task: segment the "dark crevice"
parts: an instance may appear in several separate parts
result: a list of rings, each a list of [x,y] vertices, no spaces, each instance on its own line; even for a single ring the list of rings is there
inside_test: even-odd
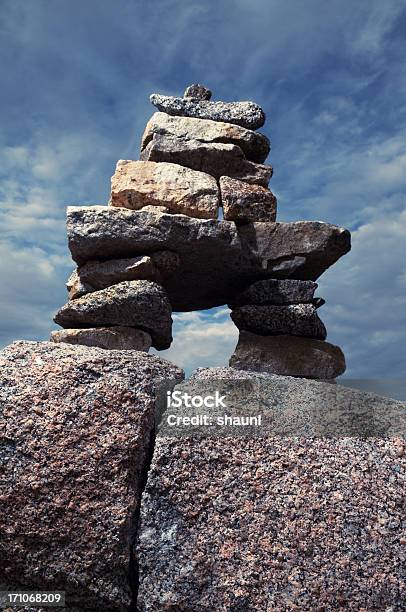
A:
[[[137,612],[137,605],[139,585],[139,566],[135,552],[135,547],[137,542],[141,508],[142,497],[148,480],[148,475],[152,461],[155,445],[155,429],[153,428],[150,433],[149,442],[147,446],[143,467],[141,473],[139,488],[140,492],[139,499],[133,518],[133,522],[135,529],[130,548],[129,571],[129,584],[132,595],[132,600],[129,608],[129,612]]]
[[[156,436],[156,429],[166,405],[166,390],[172,390],[178,384],[182,383],[182,380],[171,380],[164,383],[160,386],[158,382],[158,388],[155,400],[155,416],[154,425],[149,435],[149,439],[146,446],[143,464],[140,472],[139,485],[139,497],[132,521],[134,528],[132,539],[130,544],[129,559],[129,574],[128,581],[131,593],[131,603],[128,609],[131,612],[138,612],[138,599],[140,574],[138,561],[136,551],[140,521],[141,507],[142,500],[147,483],[155,448]]]
[[[216,216],[217,220],[224,220],[224,211],[223,206],[221,189],[220,184],[220,178],[216,178],[216,182],[217,184],[219,197],[217,210],[217,214]]]

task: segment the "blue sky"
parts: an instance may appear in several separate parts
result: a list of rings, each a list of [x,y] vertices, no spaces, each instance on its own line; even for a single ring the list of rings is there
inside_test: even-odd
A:
[[[353,233],[353,250],[319,279],[319,294],[328,299],[320,314],[327,326],[330,341],[343,347],[347,357],[348,376],[359,378],[403,378],[405,371],[406,322],[405,203],[406,181],[406,2],[397,0],[329,0],[232,0],[139,2],[132,0],[2,0],[0,10],[0,40],[2,75],[0,150],[0,285],[0,341],[3,346],[16,339],[46,339],[54,327],[51,316],[66,299],[64,283],[73,266],[66,246],[65,207],[69,204],[104,204],[108,198],[110,178],[118,158],[138,159],[141,133],[154,108],[149,104],[149,93],[181,94],[188,83],[201,82],[213,89],[215,99],[234,100],[252,99],[261,104],[268,115],[264,131],[271,138],[274,173],[270,186],[278,198],[279,220],[320,219],[348,227]],[[175,315],[175,340],[171,349],[162,353],[186,368],[227,363],[238,336],[225,307],[212,312]]]

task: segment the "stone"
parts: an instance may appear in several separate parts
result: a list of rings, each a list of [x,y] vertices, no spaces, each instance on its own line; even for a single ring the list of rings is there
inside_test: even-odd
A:
[[[176,252],[168,250],[163,250],[161,251],[157,251],[150,254],[151,259],[154,265],[156,266],[160,273],[162,278],[166,278],[171,276],[176,271],[180,264],[180,257]]]
[[[158,435],[151,467],[141,505],[140,525],[136,548],[139,578],[138,611],[175,610],[279,611],[286,610],[400,610],[406,595],[403,567],[404,481],[406,474],[406,456],[398,453],[400,435],[406,436],[406,404],[400,402],[322,382],[242,372],[226,368],[200,370],[189,381],[175,388],[193,395],[201,393],[202,382],[214,389],[238,383],[245,392],[245,402],[227,403],[227,411],[268,415],[259,434],[240,433],[211,435],[206,430],[199,439],[194,426],[182,434]],[[336,413],[347,421],[342,434],[328,437],[319,435]],[[354,413],[360,416],[366,429],[354,434]],[[401,421],[403,427],[393,428],[394,417]]]
[[[131,327],[117,326],[113,327],[88,328],[84,329],[65,329],[51,332],[50,341],[57,343],[67,343],[73,345],[81,345],[111,350],[135,350],[148,352],[151,346],[152,342],[151,336],[146,332],[140,329],[136,329]]]
[[[167,162],[180,165],[212,176],[218,179],[224,174],[238,178],[249,183],[267,186],[274,170],[269,165],[257,164],[247,161],[242,150],[237,145],[218,143],[208,143],[190,139],[154,134],[148,145],[143,149],[140,156],[141,160],[152,162]]]
[[[91,261],[79,267],[76,271],[72,273],[67,283],[68,290],[70,299],[74,299],[87,293],[102,289],[126,280],[149,280],[160,284],[164,275],[172,274],[179,264],[179,258],[177,254],[170,251],[164,251],[151,254],[150,256],[140,256],[131,258],[102,261]]]
[[[70,275],[66,283],[66,287],[69,295],[69,299],[75,299],[95,290],[93,286],[83,283],[80,278],[76,269]]]
[[[209,89],[204,86],[200,84],[192,84],[185,89],[184,96],[186,98],[191,98],[203,100],[210,100],[212,93]]]
[[[319,317],[313,304],[294,304],[292,305],[248,305],[238,307],[232,310],[231,317],[236,326],[241,330],[247,330],[257,334],[268,335],[277,335],[290,334],[300,336],[304,336],[324,340],[327,334],[326,329]]]
[[[192,117],[235,124],[248,129],[254,130],[263,126],[265,122],[265,114],[262,108],[254,102],[248,101],[230,103],[218,101],[215,102],[206,100],[165,96],[158,94],[151,94],[150,99],[151,103],[159,110],[173,116],[179,116]]]
[[[290,276],[302,280],[315,280],[330,266],[350,249],[350,234],[347,230],[326,223],[304,221],[292,223],[254,223],[237,227],[234,222],[219,220],[201,220],[182,215],[173,215],[100,206],[69,207],[67,223],[69,246],[73,259],[80,265],[92,259],[100,259],[101,253],[105,259],[143,255],[159,250],[171,249],[180,255],[180,264],[176,274],[163,281],[174,311],[199,310],[225,304],[252,283],[260,279]]]
[[[238,146],[243,152],[247,160],[261,164],[266,160],[270,150],[270,144],[268,138],[263,134],[228,123],[185,117],[174,117],[162,112],[156,112],[148,122],[143,135],[141,145],[141,152],[148,145],[155,135],[168,136],[211,144],[230,144]]]
[[[284,335],[265,336],[244,331],[240,331],[238,343],[234,352],[229,361],[231,367],[242,370],[249,370],[289,376],[319,379],[334,379],[345,372],[345,356],[339,347],[324,341],[300,336]]]
[[[318,286],[315,282],[309,280],[305,281],[290,279],[274,279],[270,279],[262,280],[252,284],[233,299],[230,308],[249,304],[256,305],[267,305],[313,303],[314,297],[314,293]],[[318,300],[322,298],[314,298]]]
[[[153,346],[159,350],[168,349],[172,340],[171,329],[172,325],[171,312],[171,307],[164,289],[159,284],[144,280],[135,281],[124,281],[107,288],[90,293],[82,297],[70,301],[59,310],[54,318],[55,323],[65,328],[73,328],[115,326],[134,327],[147,331],[152,337]]]
[[[316,309],[320,308],[322,306],[326,303],[325,300],[325,299],[318,297],[314,298],[313,298],[312,302]]]
[[[128,208],[136,211],[146,205],[165,206],[172,212],[203,218],[216,218],[219,202],[219,191],[215,179],[209,175],[171,163],[157,163],[149,161],[118,160],[116,171],[111,180],[111,195],[110,206]]]
[[[223,216],[225,220],[229,220],[241,223],[254,222],[272,222],[276,220],[277,206],[277,201],[275,196],[270,190],[258,185],[251,185],[246,182],[234,179],[229,176],[222,176],[220,179],[220,186],[221,202],[223,209]]]
[[[133,584],[129,575],[130,547],[135,536],[138,508],[150,452],[150,440],[154,427],[154,418],[163,385],[171,387],[183,378],[182,370],[165,360],[136,351],[106,351],[102,349],[47,342],[17,342],[0,352],[0,403],[2,407],[2,429],[0,452],[2,466],[0,527],[1,537],[0,572],[2,585],[18,585],[18,590],[65,591],[67,610],[128,610],[134,597]]]

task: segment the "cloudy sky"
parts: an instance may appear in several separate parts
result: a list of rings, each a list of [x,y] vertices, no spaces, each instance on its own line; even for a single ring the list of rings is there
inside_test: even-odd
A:
[[[65,281],[73,266],[66,243],[64,215],[67,204],[103,204],[108,200],[109,182],[117,159],[138,158],[141,131],[153,111],[148,99],[151,92],[180,95],[188,83],[201,82],[212,88],[216,99],[233,100],[253,99],[264,107],[268,120],[263,130],[273,142],[270,160],[275,169],[271,187],[278,197],[279,220],[318,219],[349,227],[353,235],[353,251],[320,278],[318,293],[328,300],[320,313],[327,326],[330,341],[342,345],[347,357],[349,378],[404,378],[406,347],[406,248],[406,66],[405,62],[406,0],[224,0],[68,0],[0,0],[1,91],[0,174],[0,286],[0,341],[3,346],[16,339],[47,339],[55,310],[66,300]],[[238,338],[225,307],[210,312],[175,314],[175,342],[165,355],[189,369],[203,365],[225,364]]]

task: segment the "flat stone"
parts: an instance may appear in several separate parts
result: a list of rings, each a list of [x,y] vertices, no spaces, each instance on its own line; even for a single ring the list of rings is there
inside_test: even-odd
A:
[[[141,145],[141,152],[149,143],[155,134],[161,136],[168,136],[211,144],[219,143],[236,145],[242,150],[247,160],[261,164],[266,160],[270,150],[270,144],[268,138],[260,133],[228,123],[185,117],[174,117],[162,112],[156,112],[148,122],[143,135]]]
[[[215,102],[206,100],[165,96],[158,94],[151,94],[150,99],[151,103],[159,110],[173,116],[179,116],[192,117],[235,124],[245,128],[254,130],[263,126],[265,122],[265,114],[261,107],[252,101],[234,102],[229,103],[218,101]]]
[[[2,430],[0,450],[2,468],[0,528],[1,536],[0,572],[2,585],[20,585],[18,590],[43,591],[61,590],[66,592],[66,603],[69,610],[128,610],[133,598],[129,573],[130,547],[135,535],[137,513],[149,454],[158,394],[161,384],[172,386],[184,376],[181,370],[164,359],[136,351],[106,351],[102,349],[47,342],[17,342],[0,352],[0,403],[2,407]],[[33,610],[44,609],[34,605]]]
[[[224,219],[239,222],[272,222],[276,220],[277,204],[277,200],[275,196],[269,189],[256,185],[251,185],[246,182],[234,179],[229,176],[222,176],[220,179],[220,193]]]
[[[216,218],[219,202],[219,192],[216,181],[212,176],[171,163],[157,163],[150,161],[140,161],[118,160],[116,171],[111,180],[111,194],[110,205],[114,207],[121,207],[138,210],[147,205],[166,206],[171,212],[184,214],[200,218]]]
[[[314,304],[294,304],[292,305],[248,305],[238,307],[232,310],[231,317],[236,326],[241,330],[247,330],[257,334],[269,335],[282,334],[290,334],[300,336],[304,336],[324,340],[327,334],[326,329],[319,317]]]
[[[247,161],[242,150],[237,145],[218,143],[208,143],[190,139],[164,135],[154,134],[148,145],[141,151],[140,160],[158,162],[168,162],[181,165],[210,175],[218,179],[224,174],[238,178],[244,181],[266,187],[272,175],[273,170],[271,166],[251,162]]]
[[[152,342],[151,336],[146,332],[142,330],[129,327],[117,326],[113,327],[90,328],[84,329],[65,329],[51,332],[50,341],[57,343],[66,343],[74,345],[82,345],[86,346],[112,350],[135,350],[148,352],[151,346]]]
[[[234,390],[226,395],[227,413],[264,416],[259,433],[243,433],[244,427],[234,427],[234,433],[211,435],[209,426],[198,439],[195,427],[185,427],[183,434],[158,435],[148,481],[142,498],[140,527],[136,550],[139,572],[138,608],[140,612],[153,612],[157,610],[298,611],[323,610],[399,610],[406,595],[403,566],[404,554],[404,480],[406,476],[406,455],[398,456],[405,442],[394,425],[395,418],[403,423],[402,434],[406,434],[406,403],[322,382],[220,369],[199,370],[198,375],[175,389],[193,395],[202,394],[202,382],[208,392],[237,385],[243,390],[233,403]],[[320,436],[338,414],[343,435]],[[205,409],[207,415],[215,414],[215,410]]]
[[[67,285],[70,299],[74,299],[87,293],[102,289],[126,280],[149,280],[161,284],[163,276],[172,274],[179,264],[179,258],[177,254],[170,251],[163,251],[151,254],[151,256],[140,256],[131,258],[102,261],[90,261],[85,264],[72,273],[68,280]]]
[[[184,96],[186,98],[191,98],[203,100],[210,100],[212,94],[211,90],[200,84],[192,84],[185,89]]]
[[[314,293],[318,286],[316,282],[290,279],[266,279],[252,284],[241,293],[234,298],[229,308],[250,304],[255,305],[268,305],[309,303],[313,303],[314,297]],[[319,300],[322,298],[315,298]]]
[[[143,255],[159,250],[171,249],[180,255],[180,265],[176,273],[163,282],[174,310],[183,311],[204,309],[228,303],[251,283],[265,278],[290,277],[302,280],[315,280],[330,266],[350,249],[350,235],[347,230],[326,223],[304,221],[292,223],[254,223],[237,227],[234,222],[219,220],[201,220],[182,215],[174,215],[99,206],[87,207],[69,207],[67,226],[70,250],[73,258],[79,265],[93,259],[106,259]]]
[[[171,307],[164,289],[158,284],[145,280],[137,280],[135,281],[125,281],[108,288],[89,293],[82,297],[70,301],[59,310],[53,320],[63,328],[70,328],[116,326],[135,327],[148,332],[152,338],[153,346],[159,350],[168,349],[172,340],[171,329],[172,325],[171,312]]]
[[[229,362],[232,367],[243,370],[249,370],[289,376],[320,379],[333,379],[345,372],[345,356],[339,347],[324,341],[300,336],[284,335],[267,336],[254,334],[247,331],[240,331],[238,343],[234,353],[231,357]]]

